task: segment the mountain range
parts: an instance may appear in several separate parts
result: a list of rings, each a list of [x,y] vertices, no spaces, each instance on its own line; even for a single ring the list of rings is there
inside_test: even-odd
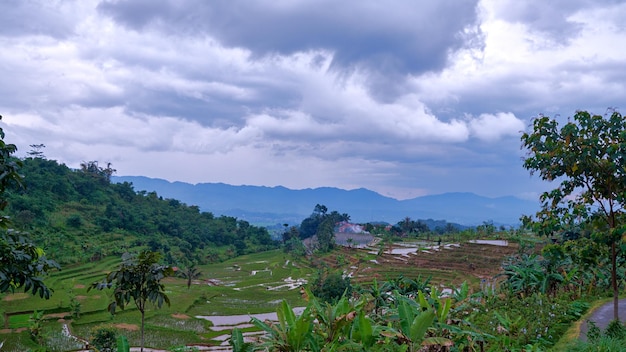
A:
[[[189,205],[196,205],[203,211],[219,215],[233,216],[254,224],[265,225],[283,223],[297,225],[312,213],[316,204],[324,205],[330,210],[349,214],[352,222],[360,223],[373,222],[385,222],[394,224],[407,217],[415,220],[422,219],[435,219],[470,226],[481,224],[486,221],[490,221],[497,225],[517,226],[522,215],[534,214],[539,208],[539,203],[510,196],[491,198],[481,196],[471,193],[448,193],[418,197],[412,199],[400,200],[384,196],[364,188],[349,190],[327,187],[311,189],[293,190],[281,186],[271,187],[242,185],[238,186],[221,183],[206,183],[192,184],[138,176],[113,176],[112,182],[122,183],[127,182],[132,183],[136,191],[156,192],[159,196],[178,200]]]

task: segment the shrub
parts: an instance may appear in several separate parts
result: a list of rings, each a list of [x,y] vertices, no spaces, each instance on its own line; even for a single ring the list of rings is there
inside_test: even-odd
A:
[[[117,350],[117,330],[110,326],[98,326],[91,330],[91,343],[98,351],[103,352],[113,352]]]
[[[352,286],[349,277],[343,277],[341,273],[337,272],[324,275],[320,273],[312,286],[311,291],[315,296],[326,302],[333,303],[340,299],[344,293],[348,296],[352,294]]]

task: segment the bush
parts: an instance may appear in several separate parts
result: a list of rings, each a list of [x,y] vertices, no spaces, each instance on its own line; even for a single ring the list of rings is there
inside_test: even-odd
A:
[[[316,297],[326,302],[334,303],[340,299],[344,293],[349,296],[352,292],[352,286],[349,277],[343,277],[341,273],[337,272],[324,275],[321,272],[311,287],[311,291]]]
[[[75,228],[80,228],[83,222],[81,216],[77,214],[72,214],[74,215],[71,215],[67,218],[66,223],[69,226]]]
[[[91,344],[100,352],[113,352],[117,350],[117,330],[110,326],[99,326],[92,329],[91,334]]]

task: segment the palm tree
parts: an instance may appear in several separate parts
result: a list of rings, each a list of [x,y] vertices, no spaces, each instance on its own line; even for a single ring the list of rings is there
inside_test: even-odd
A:
[[[199,278],[202,276],[202,272],[198,270],[194,262],[192,264],[179,271],[178,272],[178,276],[182,278],[187,279],[187,288],[190,289],[191,284],[193,279],[194,280]]]

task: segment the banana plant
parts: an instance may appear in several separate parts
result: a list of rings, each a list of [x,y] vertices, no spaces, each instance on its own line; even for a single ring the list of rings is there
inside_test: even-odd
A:
[[[262,321],[252,316],[251,322],[257,327],[266,333],[263,344],[269,351],[290,352],[309,350],[319,351],[319,347],[314,336],[312,334],[314,323],[314,318],[311,312],[310,305],[297,317],[288,303],[284,300],[277,310],[278,323]]]
[[[401,335],[399,337],[399,343],[408,345],[408,351],[417,351],[421,348],[422,344],[426,339],[426,334],[429,328],[433,325],[436,315],[432,308],[427,308],[426,310],[416,309],[415,305],[410,304],[408,299],[400,299],[398,306],[398,316]]]
[[[229,343],[232,347],[232,352],[250,352],[254,351],[254,345],[249,342],[245,342],[242,332],[239,328],[234,328],[231,333],[231,337]]]
[[[420,346],[444,346],[448,347],[454,345],[451,340],[441,335],[446,323],[451,307],[451,299],[440,299],[440,293],[435,287],[431,287],[429,295],[427,297],[423,291],[418,291],[416,301],[396,293],[396,299],[398,303],[398,318],[400,322],[400,330],[403,335],[399,340],[409,344],[409,351],[414,351],[419,350]],[[430,330],[434,336],[426,336]]]
[[[372,350],[377,341],[379,327],[373,323],[371,319],[366,316],[363,310],[360,310],[358,314],[351,327],[350,334],[350,339],[361,346],[366,351]]]
[[[117,352],[128,352],[130,351],[130,347],[129,343],[127,339],[124,335],[119,335],[116,341],[117,347]]]
[[[448,298],[442,299],[441,294],[436,288],[437,287],[432,287],[430,291],[430,295],[428,299],[427,299],[425,294],[421,291],[418,292],[417,299],[421,308],[425,310],[432,308],[435,313],[436,321],[441,324],[445,324],[447,322],[447,318],[451,308],[452,299]]]
[[[376,278],[374,278],[373,283],[366,289],[361,292],[371,296],[371,300],[373,301],[374,305],[374,313],[378,315],[382,314],[384,308],[388,307],[391,296],[391,292],[394,286],[388,281],[386,281],[379,285],[379,284]]]
[[[357,311],[363,309],[364,301],[360,300],[355,307],[344,294],[335,304],[325,303],[321,303],[315,298],[310,299],[310,305],[313,309],[313,313],[317,322],[315,330],[316,336],[321,337],[325,346],[336,344],[340,338],[348,335],[353,322],[357,315]]]

